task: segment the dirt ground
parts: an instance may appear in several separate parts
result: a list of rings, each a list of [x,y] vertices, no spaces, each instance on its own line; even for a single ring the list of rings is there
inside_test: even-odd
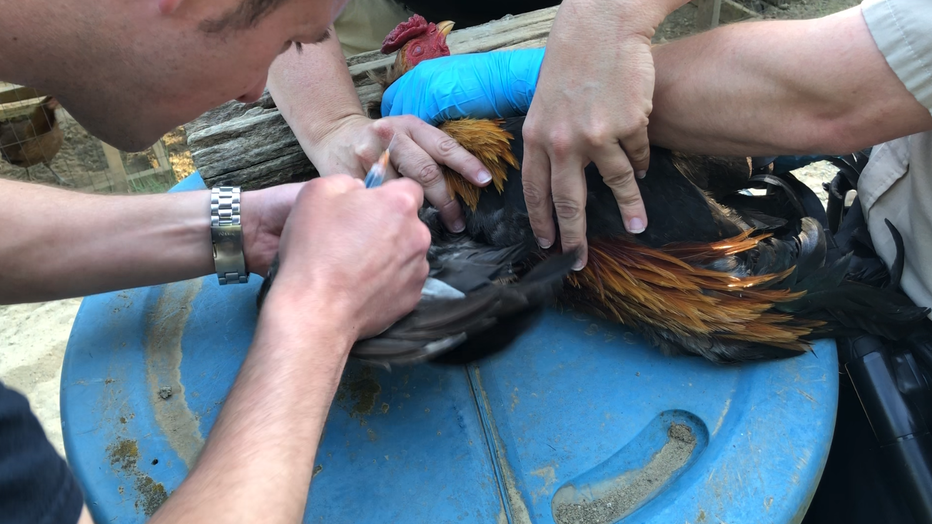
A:
[[[63,353],[81,299],[73,299],[39,304],[0,306],[0,378],[6,385],[26,394],[52,442],[63,455],[61,435],[58,391]],[[67,142],[51,165],[59,174],[81,186],[99,187],[99,191],[106,192],[110,183],[105,172],[106,163],[99,142],[66,116],[61,122]],[[793,19],[814,18],[859,4],[854,0],[791,0],[779,7],[757,0],[738,0],[766,18]],[[179,127],[163,139],[177,178],[182,178],[194,170],[187,148],[183,129]],[[656,41],[671,40],[692,33],[696,7],[688,4],[668,18],[658,32]],[[823,194],[821,183],[833,177],[834,171],[824,163],[811,166],[799,172],[799,176],[819,194]],[[124,155],[127,171],[146,169],[153,165],[154,157],[151,152]],[[43,165],[30,169],[30,174],[37,182],[54,183],[54,178]],[[0,162],[0,177],[26,178],[25,171]],[[161,189],[149,187],[140,190],[156,190]]]

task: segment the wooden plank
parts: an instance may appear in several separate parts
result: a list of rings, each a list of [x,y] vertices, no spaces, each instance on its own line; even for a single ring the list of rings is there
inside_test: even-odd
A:
[[[701,31],[716,27],[721,24],[761,18],[761,15],[732,0],[691,0],[691,3],[697,6],[698,10],[696,16],[696,28]]]
[[[267,91],[259,101],[247,105],[230,102],[205,114],[185,126],[194,163],[208,187],[219,184],[241,185],[247,188],[259,188],[297,180],[304,180],[317,176],[317,171],[307,158],[287,124],[281,116]],[[455,54],[544,46],[558,6],[513,16],[509,16],[478,26],[453,31],[448,38],[449,48]],[[379,86],[368,77],[369,72],[381,73],[394,59],[394,55],[384,56],[378,50],[349,57],[347,62],[357,93],[364,107],[381,96]]]
[[[718,26],[720,21],[722,0],[694,0],[693,3],[697,5],[698,9],[695,20],[696,28],[701,31],[707,30]]]
[[[165,147],[161,140],[158,140],[152,147],[152,148],[157,160],[159,169],[164,170],[166,169],[171,170],[171,166],[168,155],[165,149]]]
[[[14,105],[9,105],[5,107],[0,107],[0,121],[6,121],[18,119],[32,114],[40,104],[41,99],[36,99],[33,103]]]
[[[152,176],[171,174],[171,169],[163,167],[156,167],[133,173],[127,174],[126,177],[127,181],[132,181]]]
[[[731,23],[754,19],[761,19],[762,17],[759,13],[755,12],[732,0],[722,0],[721,8],[720,23]]]
[[[26,101],[38,98],[42,98],[46,95],[40,91],[30,87],[20,86],[12,84],[8,84],[0,88],[0,105]]]
[[[129,193],[129,184],[127,178],[127,174],[119,150],[104,142],[100,142],[102,147],[109,167],[109,171],[112,175],[111,184],[113,193]]]

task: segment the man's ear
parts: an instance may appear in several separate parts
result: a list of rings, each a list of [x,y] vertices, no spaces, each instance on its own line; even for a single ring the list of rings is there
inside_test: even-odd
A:
[[[158,0],[159,8],[160,12],[164,15],[170,15],[175,12],[184,0]]]

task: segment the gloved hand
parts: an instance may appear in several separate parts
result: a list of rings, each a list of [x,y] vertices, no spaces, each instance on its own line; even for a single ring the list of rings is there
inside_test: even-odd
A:
[[[499,118],[526,114],[533,98],[545,49],[539,48],[456,55],[424,61],[397,80],[385,91],[381,105],[382,116],[414,115],[431,124],[435,125],[445,120],[465,117],[482,118]]]

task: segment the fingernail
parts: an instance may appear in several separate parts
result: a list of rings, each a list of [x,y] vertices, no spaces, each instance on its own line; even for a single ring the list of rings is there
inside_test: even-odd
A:
[[[638,179],[642,179],[645,178],[647,173],[646,170],[641,170],[636,172],[636,176]]]
[[[489,183],[492,179],[492,178],[489,172],[484,170],[480,171],[477,175],[477,179],[479,183],[484,184]]]
[[[584,268],[584,264],[582,260],[581,259],[576,261],[576,263],[572,266],[572,270],[575,271],[580,271]]]
[[[628,231],[633,234],[637,234],[641,233],[645,230],[645,226],[643,221],[640,218],[636,217],[630,220],[628,226]]]
[[[547,249],[551,247],[552,243],[552,242],[542,237],[537,237],[537,241],[539,245],[542,249]]]
[[[459,219],[455,220],[452,226],[452,231],[455,233],[460,233],[465,230],[465,225],[463,219]]]

